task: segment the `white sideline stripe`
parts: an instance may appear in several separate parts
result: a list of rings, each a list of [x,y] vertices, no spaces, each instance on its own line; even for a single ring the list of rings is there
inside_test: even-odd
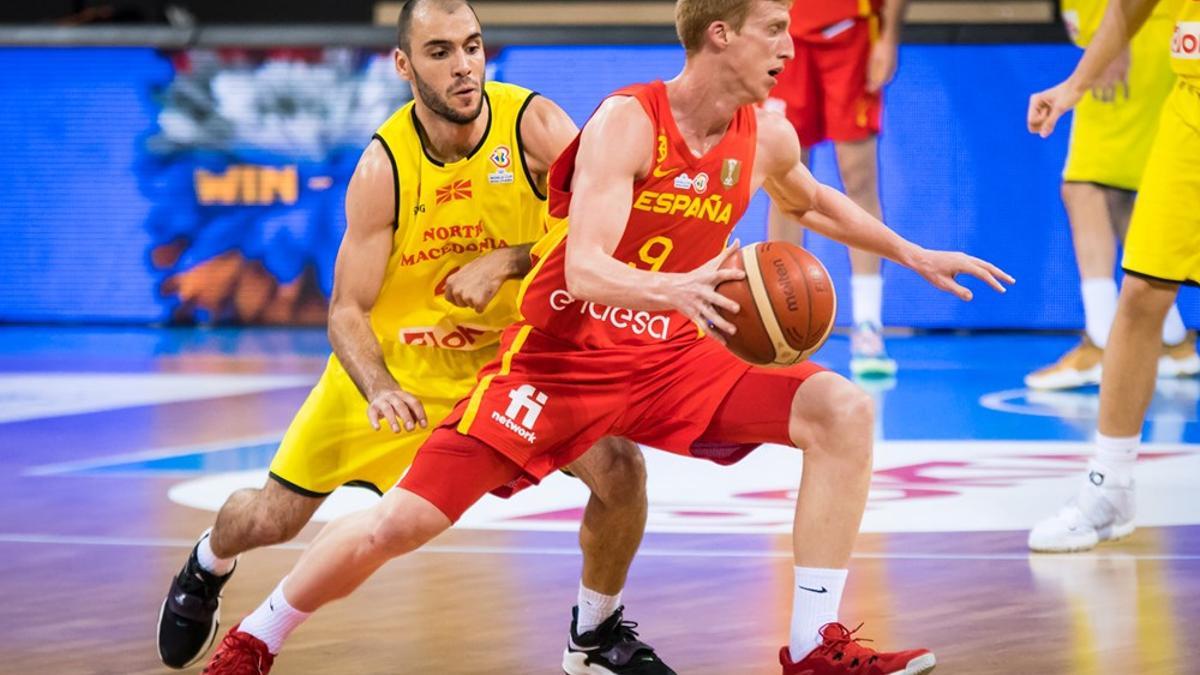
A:
[[[31,467],[23,471],[24,475],[39,476],[61,474],[131,462],[162,459],[197,454],[206,454],[233,449],[274,443],[278,444],[282,439],[283,431],[271,434],[230,439],[197,445],[178,446],[110,455],[89,459],[42,465]]]
[[[1132,554],[1100,554],[1038,555],[1025,553],[966,554],[928,553],[856,553],[851,556],[857,559],[901,560],[990,561],[1026,561],[1033,557],[1046,560],[1079,561],[1094,559],[1108,559],[1166,561],[1200,560],[1200,555]],[[131,547],[190,548],[195,545],[195,539],[169,538],[152,538],[0,533],[0,544],[25,544]],[[580,556],[578,547],[460,546],[433,545],[420,548],[417,553],[496,555],[535,555]],[[735,550],[705,550],[651,547],[639,549],[638,557],[723,558],[790,558],[792,554],[787,551]],[[267,548],[291,550],[304,550],[309,545],[305,542],[291,542]]]

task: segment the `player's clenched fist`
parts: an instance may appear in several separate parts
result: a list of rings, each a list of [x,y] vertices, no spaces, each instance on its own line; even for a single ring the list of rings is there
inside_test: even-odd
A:
[[[445,297],[452,304],[462,307],[470,307],[481,314],[499,290],[504,281],[510,277],[512,267],[511,254],[506,250],[499,250],[480,257],[470,262],[449,276],[445,283]]]
[[[400,432],[402,424],[404,429],[411,431],[418,425],[424,429],[428,424],[426,414],[420,401],[410,394],[398,388],[381,390],[370,398],[367,414],[372,427],[376,430],[380,430],[382,421],[386,420],[394,433]]]
[[[1031,96],[1027,116],[1027,123],[1029,131],[1044,138],[1048,137],[1053,131],[1059,118],[1074,107],[1079,101],[1082,96],[1083,92],[1074,87],[1070,81],[1066,81],[1052,88],[1035,94]]]

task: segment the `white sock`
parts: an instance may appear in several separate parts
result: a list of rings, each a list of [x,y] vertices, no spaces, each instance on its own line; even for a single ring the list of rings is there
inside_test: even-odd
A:
[[[197,556],[200,566],[208,572],[217,576],[224,576],[231,572],[236,562],[236,558],[220,558],[215,555],[211,547],[211,527],[202,534],[197,546]]]
[[[1186,339],[1186,329],[1177,306],[1173,303],[1166,317],[1163,328],[1163,343],[1167,345],[1177,345]]]
[[[882,278],[880,274],[866,275],[852,274],[851,278],[852,312],[853,320],[855,327],[864,323],[870,323],[876,326],[882,326],[881,314],[882,308]]]
[[[239,630],[258,638],[265,643],[272,654],[278,654],[284,641],[294,630],[310,616],[312,612],[302,612],[295,609],[289,604],[284,596],[283,587],[286,577],[274,590],[266,601],[265,601],[240,623]]]
[[[578,597],[578,615],[576,625],[577,634],[581,635],[596,628],[613,614],[620,605],[621,595],[620,591],[615,595],[605,595],[587,588],[580,582]]]
[[[793,609],[789,642],[789,651],[793,662],[801,660],[822,642],[818,631],[824,624],[838,621],[838,609],[848,573],[847,569],[836,569],[795,567],[795,581]]]
[[[1084,306],[1086,333],[1093,343],[1102,349],[1106,346],[1109,333],[1116,313],[1118,292],[1114,279],[1106,277],[1084,279],[1081,284],[1082,297]]]
[[[1140,440],[1140,435],[1125,437],[1110,437],[1097,432],[1095,437],[1096,449],[1095,459],[1089,469],[1094,472],[1098,471],[1103,475],[1102,482],[1110,485],[1127,486],[1132,481],[1133,471],[1136,462]]]

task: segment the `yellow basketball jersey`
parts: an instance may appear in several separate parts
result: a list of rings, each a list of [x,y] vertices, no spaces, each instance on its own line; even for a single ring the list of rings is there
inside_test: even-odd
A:
[[[1105,11],[1107,0],[1061,0],[1061,15],[1071,40],[1081,48],[1086,47],[1094,35],[1100,24]]]
[[[1200,88],[1200,0],[1167,0],[1163,4],[1178,4],[1175,14],[1176,24],[1170,47],[1173,71],[1193,88]]]
[[[1061,0],[1061,15],[1071,40],[1079,47],[1086,48],[1099,28],[1107,7],[1107,0]],[[1150,20],[1160,19],[1170,21],[1176,14],[1178,0],[1165,0],[1157,5]]]
[[[481,255],[498,248],[535,242],[545,233],[545,196],[523,161],[519,122],[534,92],[513,85],[489,82],[484,87],[489,123],[481,142],[467,157],[447,165],[432,158],[424,149],[413,102],[396,111],[379,129],[376,135],[393,160],[397,182],[397,225],[385,278],[371,316],[375,333],[385,345],[394,345],[474,351],[497,344],[500,331],[517,318],[516,282],[507,282],[483,314],[450,304],[443,296],[445,281],[450,274]]]

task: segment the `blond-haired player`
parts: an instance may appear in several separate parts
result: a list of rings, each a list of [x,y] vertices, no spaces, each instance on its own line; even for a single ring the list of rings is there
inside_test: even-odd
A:
[[[1096,450],[1076,495],[1057,514],[1035,525],[1029,536],[1029,548],[1041,551],[1087,551],[1101,541],[1120,538],[1134,531],[1134,485],[1132,476],[1145,415],[1153,394],[1164,319],[1176,298],[1180,284],[1200,285],[1200,18],[1200,3],[1196,0],[1112,0],[1097,33],[1071,76],[1059,85],[1030,97],[1028,129],[1045,137],[1052,133],[1059,118],[1076,105],[1161,3],[1176,17],[1173,35],[1161,48],[1169,51],[1177,81],[1164,106],[1133,211],[1122,264],[1126,273],[1103,362]]]
[[[241,552],[293,538],[331,491],[342,485],[363,485],[381,494],[395,485],[430,432],[472,387],[478,370],[495,356],[501,330],[517,318],[516,283],[501,283],[524,275],[530,267],[529,245],[545,232],[545,175],[554,159],[576,134],[576,126],[555,103],[517,86],[484,82],[484,53],[479,23],[464,0],[409,1],[400,14],[396,68],[414,89],[414,100],[385,122],[363,154],[349,184],[346,200],[347,230],[338,254],[328,328],[334,350],[325,372],[287,430],[263,489],[238,491],[225,502],[211,531],[201,537],[162,606],[158,635],[159,655],[167,666],[183,667],[205,654],[217,629],[220,592]],[[604,439],[569,469],[593,489],[580,535],[585,560],[576,624],[606,649],[619,646],[640,659],[656,659],[647,645],[630,648],[631,639],[619,620],[620,592],[645,524],[644,470],[639,449],[627,441]]]
[[[1128,229],[1129,217],[1164,102],[1175,82],[1165,47],[1175,26],[1171,7],[1166,3],[1159,5],[1120,55],[1108,66],[1075,108],[1066,165],[1063,172],[1062,195],[1070,223],[1080,277],[1086,330],[1080,343],[1052,364],[1027,375],[1024,381],[1029,388],[1046,390],[1065,389],[1099,383],[1103,353],[1117,305],[1117,288],[1113,273],[1117,246]],[[1200,371],[1200,362],[1194,338],[1188,335],[1177,308],[1173,305],[1164,322],[1159,377],[1191,376]],[[1062,16],[1073,43],[1085,49],[1099,27],[1108,0],[1063,0]]]
[[[792,532],[795,582],[788,643],[780,649],[780,672],[791,675],[925,675],[937,661],[929,650],[877,651],[838,620],[839,605],[870,485],[874,414],[870,396],[848,380],[811,362],[773,369],[751,366],[696,329],[698,323],[733,332],[716,307],[736,313],[739,306],[713,289],[724,280],[743,278],[744,272],[719,266],[737,248],[726,243],[754,193],[762,187],[793,216],[815,209],[825,214],[823,234],[905,265],[939,288],[966,300],[973,296],[954,277],[970,273],[1001,292],[1010,277],[987,262],[959,253],[927,250],[903,239],[839,192],[816,182],[803,163],[796,131],[782,116],[758,108],[795,52],[788,31],[788,0],[677,0],[675,23],[686,53],[683,71],[671,80],[632,85],[608,97],[550,171],[551,213],[558,237],[523,284],[522,321],[506,330],[501,355],[482,371],[479,384],[423,446],[407,476],[374,508],[331,522],[272,595],[223,639],[209,666],[211,675],[265,673],[287,634],[310,612],[351,592],[389,559],[414,551],[445,530],[484,494],[517,481],[534,483],[581,454],[599,437],[616,435],[697,460],[734,464],[763,443],[788,444],[805,452]],[[597,668],[587,640],[572,631],[562,666],[571,675],[605,675],[619,671]],[[271,604],[286,601],[296,612],[277,612]],[[445,672],[454,672],[454,655],[447,655]]]

